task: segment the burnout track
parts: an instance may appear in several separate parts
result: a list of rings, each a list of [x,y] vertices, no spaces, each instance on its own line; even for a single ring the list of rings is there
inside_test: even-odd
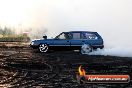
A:
[[[87,73],[85,74],[126,74],[130,75],[131,78],[132,76],[132,58],[126,58],[106,56],[94,56],[82,55],[77,52],[67,51],[59,52],[43,53],[39,53],[36,51],[34,51],[28,47],[22,47],[24,48],[18,47],[9,48],[5,47],[7,48],[1,48],[0,50],[2,51],[0,55],[0,88],[9,88],[7,87],[16,88],[37,88],[35,87],[42,88],[91,88],[118,88],[116,87],[125,88],[131,88],[132,86],[131,82],[128,84],[88,84],[82,85],[78,83],[76,79],[76,75],[78,74],[78,68],[81,64]]]

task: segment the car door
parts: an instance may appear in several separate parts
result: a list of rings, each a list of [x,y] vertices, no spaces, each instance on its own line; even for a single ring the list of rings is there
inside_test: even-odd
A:
[[[65,49],[63,50],[68,49],[69,49],[70,45],[70,42],[68,38],[66,37],[68,37],[67,33],[62,33],[56,37],[53,43],[54,48],[59,50],[63,49],[61,50]]]
[[[85,40],[82,39],[82,33],[80,32],[73,32],[75,33],[71,33],[72,37],[71,42],[70,40],[71,46],[71,48],[74,49],[80,49],[80,47],[84,44]]]

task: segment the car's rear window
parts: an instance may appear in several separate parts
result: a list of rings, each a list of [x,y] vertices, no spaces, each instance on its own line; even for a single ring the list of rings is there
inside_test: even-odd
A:
[[[85,33],[86,40],[87,39],[98,39],[98,37],[93,33]]]

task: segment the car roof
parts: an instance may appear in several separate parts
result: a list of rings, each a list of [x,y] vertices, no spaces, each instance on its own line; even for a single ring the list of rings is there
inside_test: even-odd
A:
[[[68,32],[64,32],[67,33],[75,33],[86,32],[93,33],[93,31],[70,31]]]

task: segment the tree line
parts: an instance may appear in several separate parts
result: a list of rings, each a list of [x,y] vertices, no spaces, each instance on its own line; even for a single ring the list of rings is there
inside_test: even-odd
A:
[[[4,28],[0,27],[0,35],[4,36],[2,37],[8,36],[16,34],[15,33],[11,28],[5,27]]]
[[[0,42],[26,42],[30,41],[30,37],[26,35],[22,34],[16,35],[15,31],[10,28],[7,27],[3,27],[5,28],[0,27]]]

